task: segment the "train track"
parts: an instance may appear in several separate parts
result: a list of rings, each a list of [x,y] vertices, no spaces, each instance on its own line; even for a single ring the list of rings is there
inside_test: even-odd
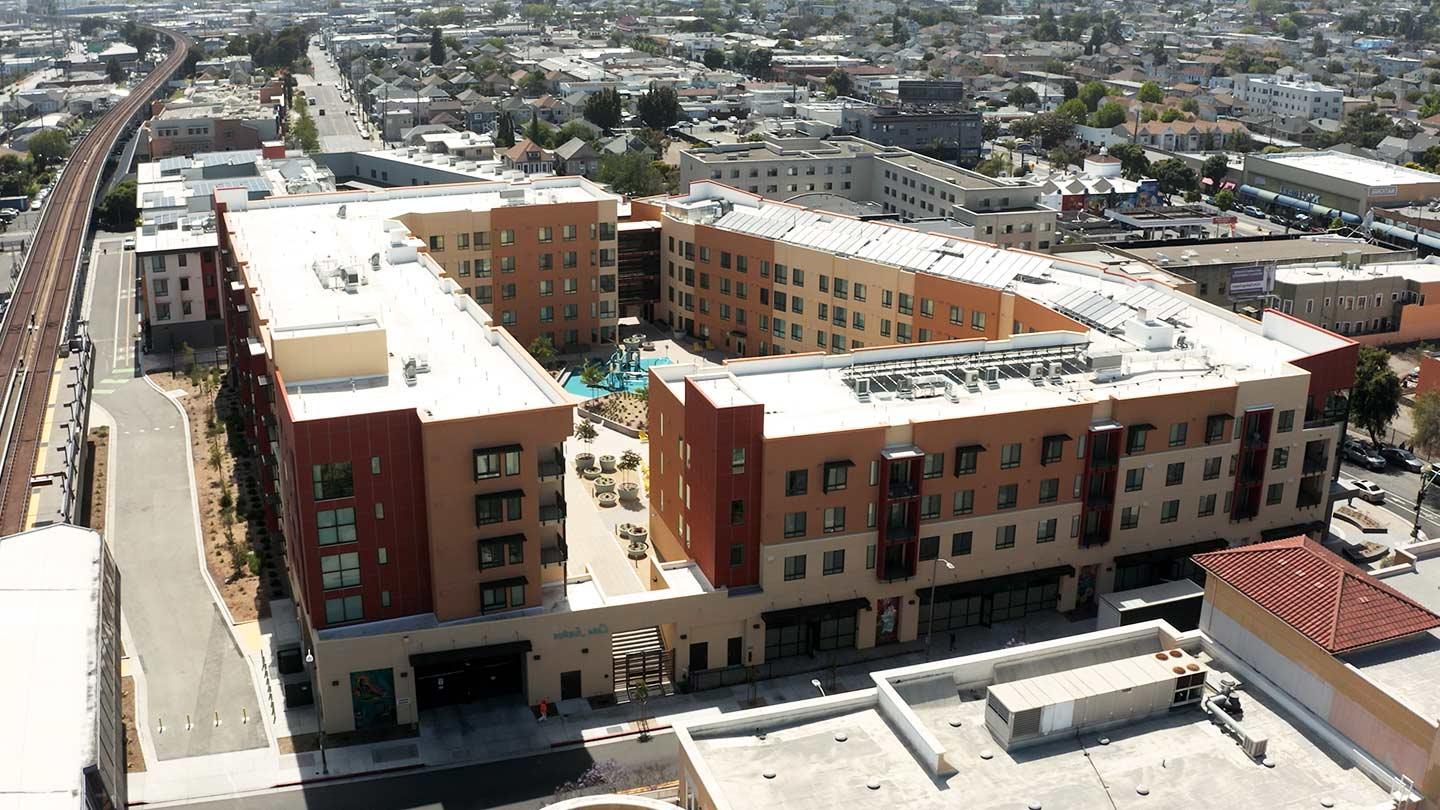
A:
[[[172,41],[172,50],[165,60],[76,145],[48,199],[0,329],[0,481],[0,537],[24,530],[46,414],[71,306],[97,188],[109,156],[119,136],[158,89],[184,64],[190,41],[179,33],[159,30]]]

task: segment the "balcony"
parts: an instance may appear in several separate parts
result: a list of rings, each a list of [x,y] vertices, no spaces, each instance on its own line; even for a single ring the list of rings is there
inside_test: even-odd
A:
[[[915,539],[917,535],[917,528],[913,526],[903,525],[887,525],[886,530],[886,543],[906,542]]]
[[[893,500],[917,497],[919,493],[918,486],[909,481],[891,481],[888,485],[887,491],[889,499]]]
[[[563,479],[565,471],[565,461],[563,456],[557,448],[553,453],[540,452],[537,462],[539,479],[543,481],[557,479]]]
[[[558,524],[564,522],[566,515],[566,505],[562,496],[557,493],[554,504],[542,505],[539,510],[539,521],[541,525]]]

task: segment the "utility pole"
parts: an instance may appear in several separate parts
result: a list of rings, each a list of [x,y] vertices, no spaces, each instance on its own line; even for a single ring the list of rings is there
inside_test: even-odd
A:
[[[1412,542],[1418,541],[1420,532],[1421,509],[1428,488],[1435,483],[1437,476],[1440,476],[1440,467],[1430,463],[1420,474],[1420,483],[1417,493],[1414,509],[1414,521],[1411,536]]]

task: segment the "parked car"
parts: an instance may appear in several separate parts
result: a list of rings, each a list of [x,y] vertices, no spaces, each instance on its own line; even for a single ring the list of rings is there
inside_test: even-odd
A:
[[[125,238],[123,242],[123,250],[132,251],[135,249],[135,238],[132,236]]]
[[[1381,471],[1385,469],[1387,463],[1384,457],[1375,452],[1364,443],[1356,441],[1349,441],[1344,447],[1344,458],[1355,464],[1376,471]]]
[[[1422,472],[1425,464],[1410,451],[1397,447],[1384,447],[1379,450],[1381,456],[1391,463],[1405,471],[1416,473]]]
[[[1350,483],[1357,491],[1357,497],[1370,503],[1375,504],[1383,504],[1385,501],[1385,491],[1372,482],[1367,479],[1356,479]]]
[[[1242,211],[1249,216],[1261,219],[1265,219],[1265,212],[1257,206],[1250,205],[1242,207]]]

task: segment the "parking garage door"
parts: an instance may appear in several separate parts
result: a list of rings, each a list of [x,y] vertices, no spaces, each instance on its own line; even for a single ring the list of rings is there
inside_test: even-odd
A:
[[[528,641],[476,647],[413,655],[410,660],[414,671],[417,705],[420,711],[447,705],[473,702],[490,698],[524,694],[525,657],[532,647]]]

